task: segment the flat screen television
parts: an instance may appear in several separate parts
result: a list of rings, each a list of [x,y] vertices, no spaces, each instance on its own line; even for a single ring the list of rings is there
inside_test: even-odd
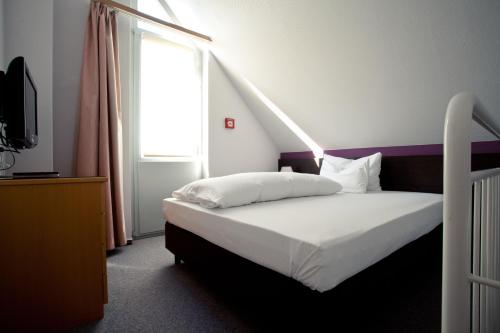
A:
[[[35,147],[38,143],[37,108],[38,100],[37,89],[27,65],[24,57],[17,57],[10,62],[8,67],[5,79],[5,89],[3,113],[3,117],[5,124],[5,136],[8,146],[17,149],[29,149]]]

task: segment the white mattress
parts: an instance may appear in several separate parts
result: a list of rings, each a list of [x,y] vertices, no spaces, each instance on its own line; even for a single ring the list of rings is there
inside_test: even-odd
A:
[[[206,209],[197,205],[173,199],[164,199],[163,210],[166,220],[215,244],[254,262],[296,279],[312,289],[322,292],[330,289],[405,245],[434,229],[442,220],[442,196],[437,194],[386,191],[361,194],[337,194],[325,196],[294,198],[223,209]]]

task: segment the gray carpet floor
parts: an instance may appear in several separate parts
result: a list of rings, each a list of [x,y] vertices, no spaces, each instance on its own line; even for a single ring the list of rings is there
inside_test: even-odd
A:
[[[105,307],[105,316],[103,320],[77,328],[73,332],[232,332],[265,331],[390,332],[439,332],[439,281],[435,279],[419,279],[417,291],[395,290],[389,294],[381,291],[381,295],[371,295],[365,298],[357,296],[351,302],[334,305],[331,300],[300,286],[290,286],[279,277],[275,281],[253,276],[250,281],[236,272],[228,273],[202,271],[188,264],[175,265],[173,255],[164,248],[164,237],[155,237],[133,241],[133,245],[120,248],[108,255],[108,276],[109,302]],[[379,286],[382,290],[391,286]]]
[[[246,326],[236,316],[231,315],[231,309],[217,302],[217,298],[202,286],[192,273],[182,265],[174,265],[174,256],[164,248],[164,236],[135,240],[132,245],[120,248],[108,255],[108,289],[109,299],[105,309],[104,320],[79,328],[74,332],[211,332],[232,331]]]

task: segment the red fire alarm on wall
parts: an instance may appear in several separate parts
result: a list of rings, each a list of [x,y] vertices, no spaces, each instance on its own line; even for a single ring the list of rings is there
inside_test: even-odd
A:
[[[228,129],[234,129],[235,127],[235,120],[232,118],[225,118],[225,128]]]

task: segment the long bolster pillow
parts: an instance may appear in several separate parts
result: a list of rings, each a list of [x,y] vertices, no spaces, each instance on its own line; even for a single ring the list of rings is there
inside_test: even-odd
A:
[[[256,202],[277,200],[286,198],[307,196],[324,195],[330,195],[338,192],[342,190],[342,186],[338,183],[326,177],[310,174],[270,172],[256,172],[252,173],[243,173],[220,177],[209,178],[198,180],[186,185],[172,193],[172,197],[188,202],[197,203],[206,208],[225,208],[250,204]]]

